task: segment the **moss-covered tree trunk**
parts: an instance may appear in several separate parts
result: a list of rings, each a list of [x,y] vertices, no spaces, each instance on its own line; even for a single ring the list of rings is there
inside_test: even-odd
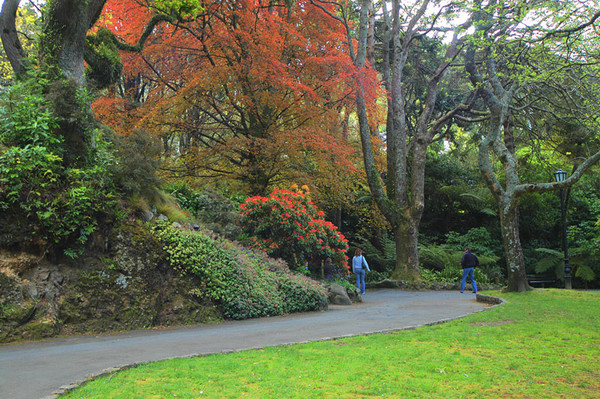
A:
[[[520,238],[519,221],[518,209],[513,206],[509,205],[501,209],[500,215],[502,239],[507,261],[507,272],[508,276],[507,283],[507,291],[512,292],[524,292],[533,289],[528,283],[526,275],[525,260],[523,254]]]
[[[420,269],[414,265],[418,265],[418,227],[413,224],[409,219],[398,224],[395,230],[396,256],[396,266],[390,278],[397,281],[408,281],[412,282],[420,279]]]
[[[41,67],[49,72],[52,77],[55,73],[57,77],[65,77],[73,81],[78,85],[85,86],[84,67],[84,56],[87,33],[99,17],[106,0],[48,0],[44,14],[44,21],[42,38],[39,45]]]

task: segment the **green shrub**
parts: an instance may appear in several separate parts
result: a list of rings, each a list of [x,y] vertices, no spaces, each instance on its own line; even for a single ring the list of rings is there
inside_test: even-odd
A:
[[[0,149],[0,208],[2,215],[0,222],[0,244],[6,246],[24,246],[35,241],[42,251],[50,249],[74,256],[80,253],[90,234],[97,229],[99,220],[106,219],[113,213],[116,202],[114,187],[107,169],[115,159],[107,145],[99,140],[94,150],[86,157],[89,162],[77,168],[63,160],[63,137],[55,131],[58,125],[54,117],[49,111],[49,102],[42,96],[41,87],[30,79],[15,86],[3,93],[0,99],[0,115],[4,118],[0,123],[0,142],[6,146]]]
[[[129,198],[138,196],[152,204],[156,199],[161,182],[157,174],[159,167],[158,158],[161,150],[159,144],[143,132],[136,129],[132,134],[125,136],[117,136],[113,134],[110,140],[114,143],[114,147],[118,157],[118,161],[111,164],[110,171],[117,187],[125,196]]]
[[[281,298],[283,303],[283,308],[285,313],[298,312],[304,312],[326,308],[327,301],[323,287],[319,286],[316,282],[300,275],[289,274],[281,274],[277,275],[277,286],[278,290],[281,294]]]
[[[227,240],[212,237],[201,231],[182,230],[176,229],[164,223],[159,223],[154,226],[154,231],[162,245],[172,266],[181,273],[188,273],[198,277],[201,283],[194,294],[205,295],[219,302],[223,308],[225,317],[232,319],[245,319],[255,317],[272,316],[290,312],[316,310],[322,308],[327,303],[324,288],[308,278],[290,274],[286,267],[279,262],[268,258],[262,254],[238,247]]]
[[[59,155],[59,146],[63,139],[54,133],[59,124],[50,109],[50,104],[43,95],[45,81],[41,79],[27,79],[3,92],[0,98],[0,142],[8,147],[14,146],[24,148],[31,146],[40,146],[47,147],[49,151]]]
[[[478,228],[471,228],[466,234],[462,234],[452,231],[447,234],[446,242],[444,245],[445,248],[461,251],[468,247],[479,257],[484,256],[493,257],[499,254],[503,253],[503,246],[499,239],[492,238],[488,230],[483,227]]]
[[[433,270],[425,268],[421,268],[421,273],[424,279],[431,282],[435,281],[442,282],[452,283],[460,281],[462,277],[462,269],[458,267],[453,266],[449,266],[441,270]],[[476,276],[476,281],[478,281],[477,278]]]
[[[463,272],[462,268],[455,266],[448,266],[441,270],[433,270],[425,268],[421,269],[421,274],[426,281],[433,282],[437,282],[456,283],[461,281]],[[493,282],[485,272],[485,271],[480,268],[475,268],[475,281],[479,284],[489,284]]]
[[[464,253],[464,248],[460,249],[460,245],[455,244],[453,245],[419,245],[419,256],[421,267],[423,277],[428,280],[435,279],[444,282],[454,282],[460,279],[462,275],[461,260]],[[476,253],[479,260],[479,266],[475,270],[475,275],[476,281],[480,281],[487,284],[492,282],[499,284],[504,280],[501,267],[498,265],[499,257],[493,255],[489,255],[490,251],[482,251],[484,254]],[[431,269],[434,273],[424,272]],[[455,240],[459,235],[453,235]],[[481,234],[481,230],[475,229],[471,230],[477,230]]]
[[[20,223],[22,229],[29,229],[32,234],[67,251],[66,253],[72,256],[80,252],[92,232],[97,228],[99,215],[111,213],[116,203],[110,184],[105,178],[105,170],[96,165],[86,169],[64,169],[61,165],[61,158],[48,151],[45,147],[27,146],[26,148],[12,147],[0,153],[0,208],[9,215],[14,216],[13,221]]]
[[[229,239],[235,240],[239,237],[242,231],[240,227],[240,214],[235,203],[218,192],[210,189],[205,189],[201,191],[195,190],[186,184],[173,184],[165,190],[176,198],[181,207],[196,217],[209,229]]]
[[[381,281],[389,278],[389,273],[374,271],[376,270],[371,270],[370,272],[366,273],[365,278],[366,283],[372,283],[379,282]]]

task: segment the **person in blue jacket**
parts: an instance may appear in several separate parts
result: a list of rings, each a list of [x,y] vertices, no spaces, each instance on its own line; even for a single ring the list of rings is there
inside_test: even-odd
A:
[[[461,261],[461,265],[463,269],[463,274],[461,282],[461,288],[460,292],[463,293],[465,288],[467,277],[470,277],[473,293],[477,293],[477,285],[474,278],[474,271],[475,267],[479,266],[479,262],[477,256],[472,253],[468,247],[466,247]]]
[[[356,276],[356,283],[357,287],[361,294],[365,294],[365,276],[366,272],[370,272],[368,264],[365,258],[362,254],[362,250],[358,248],[355,252],[355,254],[352,260],[352,269]]]

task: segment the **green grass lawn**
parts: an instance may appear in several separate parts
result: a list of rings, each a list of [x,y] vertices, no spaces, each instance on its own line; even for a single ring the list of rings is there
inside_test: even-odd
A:
[[[367,398],[375,397],[426,398],[600,398],[600,293],[558,290],[540,290],[522,294],[488,293],[508,300],[506,304],[452,322],[411,330],[224,354],[193,358],[164,361],[141,366],[98,379],[65,396],[69,398]]]

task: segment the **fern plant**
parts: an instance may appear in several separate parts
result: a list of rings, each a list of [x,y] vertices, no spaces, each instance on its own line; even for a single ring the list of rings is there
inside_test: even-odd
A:
[[[464,252],[444,246],[432,245],[421,245],[419,248],[419,258],[421,263],[422,271],[429,269],[433,271],[435,276],[439,281],[454,282],[459,280],[462,275],[461,264],[461,260]],[[503,276],[500,266],[498,265],[499,257],[492,255],[477,255],[479,260],[479,267],[475,269],[475,274],[476,281],[486,284],[493,282],[500,284],[503,280]],[[427,280],[426,272],[422,274]]]
[[[578,247],[569,250],[569,263],[572,270],[572,275],[586,282],[594,281],[600,274],[600,251],[596,248]],[[564,253],[553,249],[543,248],[537,248],[536,251],[545,255],[536,263],[535,268],[536,273],[551,273],[559,279],[564,281]]]
[[[381,250],[368,240],[364,238],[359,238],[359,241],[351,244],[351,247],[357,247],[362,249],[372,270],[377,271],[386,278],[388,277],[395,266],[396,248],[394,240],[387,236],[387,234],[381,238],[380,246]]]

